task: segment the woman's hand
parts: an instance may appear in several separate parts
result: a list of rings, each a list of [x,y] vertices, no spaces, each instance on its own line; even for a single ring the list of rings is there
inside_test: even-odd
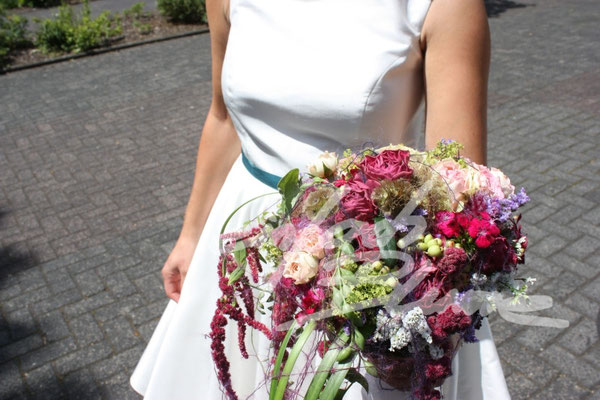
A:
[[[162,269],[164,288],[167,296],[178,303],[180,296],[182,287],[194,253],[197,242],[190,238],[180,237],[171,252]]]

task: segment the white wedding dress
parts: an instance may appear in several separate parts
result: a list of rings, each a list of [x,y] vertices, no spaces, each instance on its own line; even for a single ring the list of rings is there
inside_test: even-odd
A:
[[[431,0],[230,0],[230,31],[222,74],[222,87],[225,101],[241,141],[245,160],[241,156],[234,164],[216,200],[194,254],[179,303],[169,303],[131,379],[132,387],[149,400],[217,400],[223,398],[211,356],[209,333],[216,300],[221,295],[217,283],[218,235],[225,218],[240,204],[258,195],[275,191],[268,185],[270,174],[281,176],[292,168],[303,168],[324,150],[341,152],[346,148],[399,143],[422,148],[423,56],[419,46],[419,37]],[[444,398],[450,400],[505,400],[510,398],[489,327],[486,321],[477,335],[481,342],[463,345],[453,362],[453,374],[442,387]],[[262,367],[254,358],[243,360],[237,348],[237,326],[229,323],[226,345],[231,367],[233,386],[240,398],[267,399]],[[369,378],[371,389],[369,395],[356,383],[345,396],[346,400],[370,399],[377,400],[407,398],[406,392],[381,390],[376,378]],[[245,206],[229,223],[228,232],[277,202],[277,196],[266,196]],[[259,352],[268,349],[268,342],[255,333],[254,345]]]

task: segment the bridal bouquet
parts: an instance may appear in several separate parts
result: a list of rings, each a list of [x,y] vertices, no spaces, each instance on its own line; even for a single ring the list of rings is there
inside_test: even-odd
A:
[[[229,399],[236,399],[224,350],[225,325],[230,321],[237,322],[241,355],[249,357],[244,338],[248,327],[256,329],[268,337],[272,345],[272,356],[268,370],[270,400],[301,398],[310,400],[340,399],[354,382],[369,388],[365,373],[377,376],[394,388],[410,392],[415,399],[441,399],[439,387],[451,373],[452,360],[462,343],[478,341],[474,333],[492,308],[490,292],[506,292],[515,299],[526,297],[526,290],[533,280],[516,279],[517,266],[523,263],[527,240],[514,212],[529,200],[523,189],[516,193],[508,178],[498,169],[479,165],[460,155],[461,144],[451,140],[442,140],[433,150],[423,152],[401,145],[365,149],[359,152],[346,151],[342,157],[325,151],[303,175],[296,169],[283,176],[278,186],[282,198],[277,210],[256,217],[256,225],[242,232],[222,233],[222,255],[218,264],[219,284],[222,291],[212,323],[212,352],[221,383]],[[270,308],[270,324],[260,323],[255,312],[265,313]],[[302,365],[296,365],[302,353],[305,357]]]

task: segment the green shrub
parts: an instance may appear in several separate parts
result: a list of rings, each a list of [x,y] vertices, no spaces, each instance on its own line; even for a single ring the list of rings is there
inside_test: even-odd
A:
[[[158,0],[157,7],[162,14],[172,21],[176,22],[195,23],[207,23],[205,4],[204,0]]]
[[[28,21],[25,17],[15,16],[7,16],[0,7],[0,66],[5,66],[8,62],[10,58],[10,53],[15,50],[21,48],[28,47],[32,44],[27,35],[27,25]]]
[[[138,2],[131,6],[130,8],[123,10],[123,15],[127,17],[132,17],[137,19],[142,18],[149,16],[150,12],[144,12],[145,2]]]
[[[0,7],[8,8],[27,7],[51,7],[55,6],[60,5],[62,0],[0,0]]]
[[[91,18],[88,1],[86,0],[83,5],[81,18],[78,18],[74,15],[72,7],[65,5],[61,6],[55,19],[46,19],[42,21],[36,38],[36,45],[41,48],[44,52],[58,52],[62,51],[67,52],[77,52],[86,51],[101,46],[111,38],[121,33],[121,29],[120,20],[112,18],[109,11],[105,11],[96,18]]]

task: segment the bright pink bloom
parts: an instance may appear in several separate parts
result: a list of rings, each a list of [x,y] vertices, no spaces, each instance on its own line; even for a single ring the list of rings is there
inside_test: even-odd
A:
[[[468,228],[468,232],[470,236],[476,239],[475,242],[478,247],[483,248],[488,248],[491,244],[500,233],[500,231],[493,221],[488,220],[484,219],[473,219],[470,223]]]
[[[460,226],[455,216],[455,213],[447,211],[439,211],[435,214],[436,224],[436,228],[444,234],[448,238],[454,237],[459,235],[460,231]]]

